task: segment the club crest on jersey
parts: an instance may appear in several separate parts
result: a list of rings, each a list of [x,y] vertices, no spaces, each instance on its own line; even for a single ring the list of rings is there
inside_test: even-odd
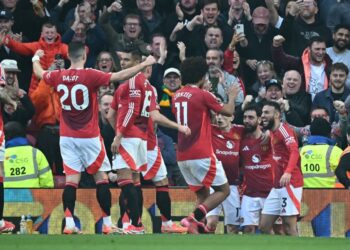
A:
[[[235,144],[231,141],[227,141],[226,143],[226,147],[229,149],[233,149],[234,145]]]
[[[255,153],[252,157],[252,162],[256,164],[260,162],[261,160],[261,159],[260,155],[256,154]]]

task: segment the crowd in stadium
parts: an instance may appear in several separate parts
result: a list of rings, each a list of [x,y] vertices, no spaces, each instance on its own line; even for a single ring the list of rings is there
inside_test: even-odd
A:
[[[3,188],[64,188],[63,199],[65,218],[64,234],[82,233],[73,220],[77,187],[94,187],[103,216],[103,233],[143,234],[142,216],[142,187],[155,185],[156,202],[161,214],[163,233],[214,233],[222,210],[225,216],[224,222],[228,233],[254,233],[257,227],[264,233],[297,235],[297,220],[303,188],[349,188],[350,134],[349,116],[350,112],[350,37],[350,0],[67,0],[0,0],[0,93],[2,124],[0,131],[0,232],[13,231],[14,225],[2,218],[4,203]],[[180,226],[172,221],[169,186],[188,186],[197,195],[197,203],[192,214],[182,220]],[[118,186],[122,190],[119,200],[121,213],[117,225],[112,224],[110,187]]]

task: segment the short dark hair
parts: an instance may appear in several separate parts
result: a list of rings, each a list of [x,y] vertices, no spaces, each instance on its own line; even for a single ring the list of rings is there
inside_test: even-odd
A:
[[[338,32],[338,30],[343,29],[347,29],[350,33],[350,26],[346,24],[343,23],[337,24],[334,28],[333,34],[334,33]]]
[[[263,106],[269,106],[274,107],[274,109],[278,111],[280,114],[281,112],[281,110],[280,106],[277,102],[273,101],[265,101]]]
[[[219,10],[220,10],[220,6],[221,8],[219,1],[217,0],[202,0],[202,2],[201,9],[202,9],[207,5],[216,3]]]
[[[244,114],[247,111],[255,111],[257,116],[260,117],[261,117],[262,112],[261,107],[262,106],[260,106],[255,103],[250,103],[248,104],[244,107],[243,112]]]
[[[140,26],[141,24],[141,19],[139,15],[131,13],[132,14],[128,14],[124,17],[123,21],[123,25],[127,24],[126,23],[126,20],[129,19],[137,19],[139,23]]]
[[[310,47],[314,44],[312,43],[325,43],[326,45],[326,41],[323,37],[319,36],[315,36],[311,38],[310,39],[308,43],[309,48]]]
[[[108,95],[114,97],[114,94],[110,91],[106,91],[108,92],[104,92],[100,97],[99,95],[98,102],[100,105],[102,101],[102,99],[103,97]]]
[[[346,74],[347,76],[349,73],[349,69],[345,64],[341,62],[337,62],[337,63],[332,64],[331,68],[331,72],[336,71],[334,70],[344,71]]]
[[[210,28],[217,29],[219,29],[221,33],[221,36],[223,36],[223,32],[221,28],[219,26],[215,25],[207,25],[209,26],[205,26],[205,30],[204,34],[206,34]]]
[[[10,121],[5,124],[4,129],[6,140],[9,140],[18,137],[26,137],[26,133],[24,127],[18,122],[14,121]]]
[[[331,134],[331,126],[329,122],[325,119],[320,117],[315,117],[317,118],[314,118],[310,125],[310,131],[311,135],[317,135],[327,137]]]
[[[201,57],[189,57],[191,58],[187,58],[181,63],[180,70],[183,84],[195,84],[199,82],[206,74],[208,70],[208,66],[205,59]]]
[[[327,114],[328,116],[329,114],[329,113],[328,109],[324,106],[320,105],[315,105],[317,106],[312,107],[310,114],[312,114],[313,111],[319,109],[324,110]]]
[[[68,47],[68,52],[69,56],[72,61],[76,61],[84,55],[85,51],[85,47],[83,43],[79,42],[71,42]]]
[[[50,22],[46,22],[42,25],[42,29],[43,27],[50,28],[56,28],[57,29],[56,25],[54,23]]]
[[[153,33],[150,38],[151,43],[153,43],[153,39],[156,37],[161,37],[165,39],[165,41],[167,41],[166,37],[161,33]]]

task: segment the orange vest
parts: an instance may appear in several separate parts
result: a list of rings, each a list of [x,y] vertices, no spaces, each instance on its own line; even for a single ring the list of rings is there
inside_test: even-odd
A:
[[[350,146],[348,146],[342,153],[340,159],[341,161],[341,159],[345,154],[350,153]],[[344,188],[344,187],[337,179],[336,185],[335,183],[335,188]],[[347,172],[347,175],[350,180],[350,172]]]

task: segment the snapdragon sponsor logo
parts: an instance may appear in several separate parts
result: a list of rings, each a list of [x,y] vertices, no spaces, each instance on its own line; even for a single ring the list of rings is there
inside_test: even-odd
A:
[[[271,168],[271,164],[265,164],[261,165],[251,165],[245,166],[245,169],[251,170],[266,169]]]
[[[231,156],[229,155],[234,156],[238,156],[239,153],[234,151],[225,151],[217,149],[216,148],[215,154],[218,155],[222,155],[229,156],[227,155]]]

